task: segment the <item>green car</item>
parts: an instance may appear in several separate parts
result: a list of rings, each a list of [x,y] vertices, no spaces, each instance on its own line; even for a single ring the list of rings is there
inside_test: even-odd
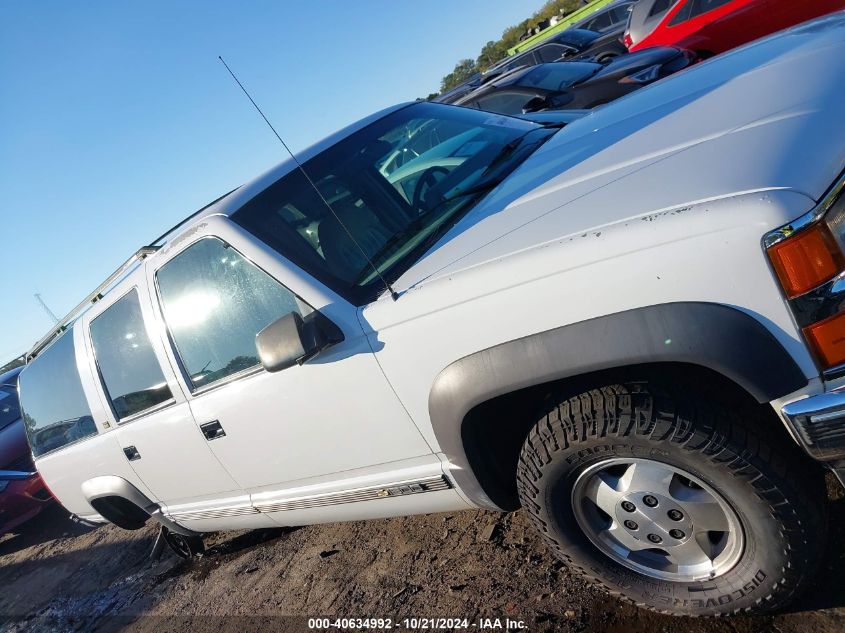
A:
[[[569,14],[559,21],[559,22],[524,40],[508,50],[509,56],[522,52],[552,36],[565,30],[586,17],[617,0],[593,0],[593,1]]]

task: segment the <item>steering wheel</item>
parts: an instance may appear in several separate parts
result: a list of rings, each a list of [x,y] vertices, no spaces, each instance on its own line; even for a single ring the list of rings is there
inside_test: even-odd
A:
[[[438,172],[446,176],[450,175],[450,170],[442,166],[436,165],[426,169],[418,179],[414,190],[412,203],[415,208],[421,211],[423,210],[423,195],[442,180],[442,177],[437,177]]]

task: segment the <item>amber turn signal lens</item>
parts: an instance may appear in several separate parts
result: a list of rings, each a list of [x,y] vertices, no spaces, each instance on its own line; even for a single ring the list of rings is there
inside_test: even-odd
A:
[[[845,313],[841,313],[834,316],[804,328],[804,335],[811,344],[819,361],[823,364],[825,369],[845,362]]]
[[[825,224],[818,224],[812,228],[802,232],[776,245],[768,251],[777,275],[788,297],[792,298],[810,290],[830,279],[845,267],[845,260],[834,238]]]

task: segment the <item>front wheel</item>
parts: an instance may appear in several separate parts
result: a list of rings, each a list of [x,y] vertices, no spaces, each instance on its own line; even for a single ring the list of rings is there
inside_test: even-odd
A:
[[[745,420],[702,399],[673,398],[641,383],[598,388],[558,403],[534,426],[523,446],[518,469],[518,490],[523,507],[557,556],[594,581],[641,606],[677,615],[714,615],[775,609],[790,601],[812,575],[823,545],[824,489],[819,469],[790,445],[762,441]]]
[[[204,543],[202,537],[198,535],[188,536],[170,530],[166,527],[162,526],[162,534],[165,541],[176,555],[184,559],[189,559],[202,556],[205,552]]]

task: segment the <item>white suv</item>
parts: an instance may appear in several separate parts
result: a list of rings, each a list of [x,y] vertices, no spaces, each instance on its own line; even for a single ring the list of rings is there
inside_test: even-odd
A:
[[[845,143],[838,132],[845,107],[845,15],[836,15],[721,57],[606,106],[562,129],[468,109],[422,102],[393,107],[349,127],[300,155],[304,172],[291,160],[208,206],[132,259],[31,351],[19,383],[29,438],[38,468],[55,496],[80,519],[137,529],[151,518],[167,528],[169,541],[186,556],[201,549],[201,532],[484,508],[501,511],[523,508],[556,555],[590,578],[643,606],[678,614],[719,614],[781,607],[811,577],[824,541],[824,467],[835,472],[845,455],[845,285],[845,199],[840,199]]]

